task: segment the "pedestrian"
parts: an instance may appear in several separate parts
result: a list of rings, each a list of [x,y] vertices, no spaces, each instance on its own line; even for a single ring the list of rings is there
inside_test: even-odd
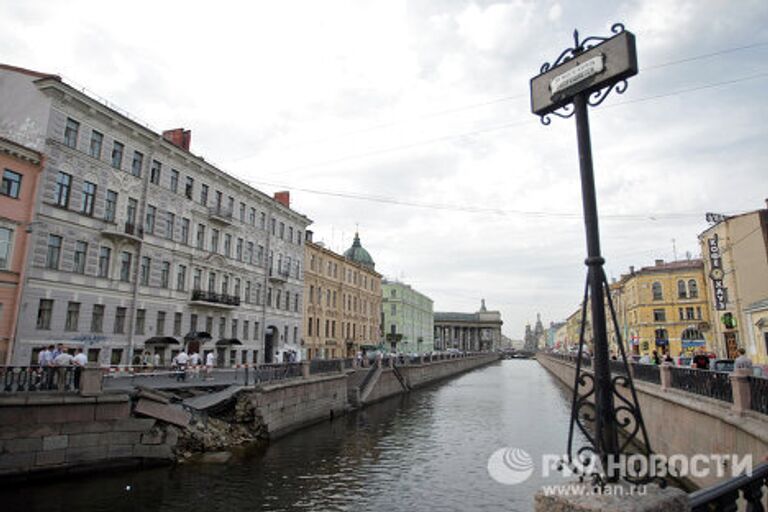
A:
[[[153,357],[154,367],[156,367],[156,368],[161,366],[161,358],[160,354],[156,352]]]
[[[698,369],[703,370],[709,370],[709,359],[702,351],[698,351],[694,356],[693,361],[693,366]]]
[[[54,345],[50,345],[43,348],[38,355],[39,375],[41,389],[50,389],[51,386],[53,369],[51,368],[53,363],[53,355]]]
[[[52,350],[52,359],[56,359],[64,350],[63,343],[58,343],[60,344],[57,344],[55,349]]]
[[[666,353],[664,359],[664,363],[668,363],[674,365],[674,361],[670,354],[668,353]]]
[[[750,374],[752,372],[753,364],[750,358],[746,354],[745,348],[739,348],[738,351],[739,355],[736,359],[734,364],[734,368],[738,370],[738,369],[742,369],[749,370]]]
[[[653,350],[652,353],[652,363],[655,365],[660,366],[661,364],[661,360],[657,350]]]
[[[72,355],[67,352],[66,347],[60,344],[60,351],[53,360],[53,364],[58,367],[64,367],[72,365],[74,359]]]
[[[206,354],[206,376],[208,380],[214,379],[213,378],[212,373],[214,365],[214,355],[212,351],[211,351]]]
[[[75,389],[80,389],[81,376],[83,369],[87,364],[87,357],[84,353],[82,348],[78,348],[75,355],[73,359],[73,363],[75,367],[74,374],[74,385]]]
[[[175,366],[177,367],[177,381],[180,382],[185,381],[186,377],[186,371],[187,365],[189,361],[189,357],[184,348],[180,353],[176,355],[173,361]]]

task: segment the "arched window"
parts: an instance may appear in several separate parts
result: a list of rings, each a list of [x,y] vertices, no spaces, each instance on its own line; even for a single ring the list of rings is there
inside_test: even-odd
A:
[[[681,280],[679,280],[677,284],[678,290],[678,297],[681,298],[687,298],[688,295],[685,281]]]
[[[682,332],[681,339],[684,341],[691,341],[700,340],[704,339],[702,334],[697,328],[689,327]]]
[[[696,280],[692,279],[688,281],[688,287],[689,297],[692,298],[697,298],[698,296],[698,288]]]
[[[654,282],[652,286],[653,301],[654,300],[662,300],[663,298],[662,286],[660,282]]]

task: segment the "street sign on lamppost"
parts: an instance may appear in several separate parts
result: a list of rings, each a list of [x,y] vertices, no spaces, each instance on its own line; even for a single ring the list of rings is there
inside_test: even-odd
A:
[[[563,51],[553,64],[546,63],[541,66],[540,74],[530,80],[532,113],[539,115],[543,124],[550,124],[550,114],[565,118],[576,116],[576,123],[584,218],[586,231],[588,272],[582,305],[579,345],[566,462],[577,471],[588,466],[596,456],[601,463],[599,469],[580,473],[599,484],[618,480],[619,476],[632,483],[649,482],[648,473],[639,474],[632,468],[622,467],[620,454],[624,453],[631,442],[640,436],[646,455],[650,455],[650,446],[631,376],[606,276],[603,268],[604,260],[601,256],[596,198],[587,107],[600,105],[613,89],[619,94],[627,90],[627,78],[637,74],[638,68],[634,35],[615,23],[611,29],[613,36],[579,38],[578,32],[574,30],[574,46]],[[611,377],[605,310],[606,299],[609,307],[625,372]],[[582,363],[587,306],[590,302],[593,338],[592,374],[583,370]],[[574,450],[574,426],[587,438],[587,445]],[[619,386],[630,390],[630,400],[619,394]],[[619,427],[625,428],[626,438],[619,440]],[[621,400],[617,406],[614,399]]]

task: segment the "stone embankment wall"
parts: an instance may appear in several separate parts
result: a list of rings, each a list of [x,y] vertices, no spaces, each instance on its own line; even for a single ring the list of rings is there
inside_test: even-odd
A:
[[[41,471],[75,471],[85,467],[89,470],[108,467],[137,465],[156,462],[167,462],[173,460],[172,448],[176,443],[178,435],[176,429],[160,427],[154,419],[131,417],[131,401],[127,394],[114,394],[89,397],[66,395],[30,395],[0,398],[0,477],[4,480],[11,475],[22,476]]]
[[[635,379],[634,383],[651,446],[654,452],[668,456],[680,454],[690,457],[701,454],[707,457],[713,454],[734,454],[741,457],[751,453],[755,465],[761,462],[768,454],[768,418],[749,412],[738,414],[732,411],[730,404],[714,399],[673,389],[662,389],[657,385]],[[572,363],[541,355],[536,358],[542,366],[572,390],[575,377],[575,367]],[[723,479],[714,472],[710,475],[690,478],[691,482],[700,487],[709,487]],[[729,475],[728,468],[724,468]]]
[[[398,369],[409,388],[416,388],[486,365],[499,359],[496,354],[480,354],[480,355],[464,358],[442,360],[415,365],[399,366]],[[406,391],[396,377],[392,368],[383,367],[382,372],[370,393],[365,400],[366,405]]]

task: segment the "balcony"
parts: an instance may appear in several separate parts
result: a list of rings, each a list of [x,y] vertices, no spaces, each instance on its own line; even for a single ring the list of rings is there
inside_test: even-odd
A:
[[[125,222],[121,228],[119,224],[107,224],[101,231],[103,236],[110,238],[114,240],[121,239],[127,239],[138,243],[142,241],[143,237],[143,228],[137,224],[129,222]]]
[[[214,307],[224,309],[233,309],[238,306],[240,306],[240,297],[226,294],[213,292],[202,290],[193,290],[190,301],[190,305]]]
[[[289,275],[289,269],[276,269],[270,268],[269,273],[269,281],[276,283],[284,283],[288,281]]]
[[[233,221],[233,214],[232,209],[221,206],[212,206],[208,208],[208,212],[210,220],[217,222],[221,224],[230,225]]]

